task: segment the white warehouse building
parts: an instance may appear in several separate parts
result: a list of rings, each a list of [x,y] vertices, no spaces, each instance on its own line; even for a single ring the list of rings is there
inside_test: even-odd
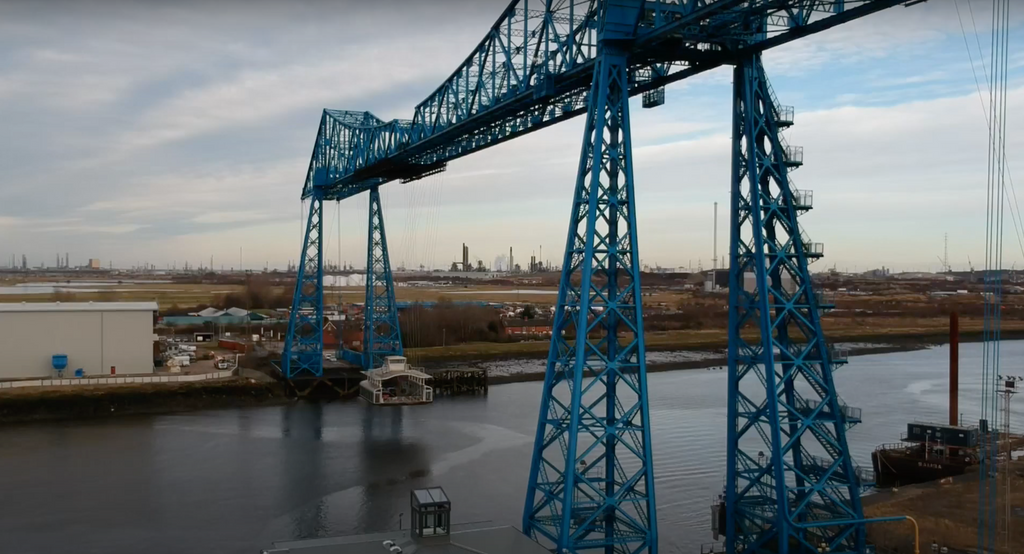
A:
[[[67,356],[67,366],[64,372],[64,377],[73,377],[76,370],[81,368],[86,376],[109,375],[113,372],[119,375],[153,373],[154,313],[158,308],[155,302],[58,302],[54,303],[0,303],[0,379],[44,378],[57,376],[53,361],[54,356]]]

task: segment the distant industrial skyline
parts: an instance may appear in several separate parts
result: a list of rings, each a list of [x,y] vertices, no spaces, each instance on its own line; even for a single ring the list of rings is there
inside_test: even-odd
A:
[[[29,254],[10,254],[0,265],[0,269],[103,269],[159,271],[174,270],[197,270],[232,271],[239,270],[260,271],[267,270],[294,271],[296,260],[287,260],[280,265],[264,261],[252,260],[249,266],[244,259],[226,260],[220,264],[215,257],[187,259],[158,263],[142,260],[123,264],[91,257],[73,258],[70,253],[66,253],[48,261],[44,256],[34,257]],[[698,258],[689,260],[679,265],[669,265],[653,261],[641,260],[645,270],[656,270],[688,272],[710,271],[715,267],[711,259]],[[513,264],[522,272],[531,272],[537,269],[548,270],[560,268],[561,260],[541,259],[535,254],[542,249],[538,248],[527,255],[515,255]],[[392,260],[393,271],[450,271],[455,265],[462,272],[462,261],[453,257],[452,261],[432,265],[407,263],[404,259]],[[486,271],[505,272],[510,270],[508,254],[499,252],[490,263],[470,249],[468,255],[470,271],[478,270],[478,262],[483,262]],[[852,273],[881,269],[893,269],[885,264],[842,266],[837,264],[817,263],[812,265],[812,272],[825,271],[834,268],[838,271]],[[361,258],[340,260],[329,256],[324,259],[325,270],[334,271],[365,270],[365,260]],[[910,267],[898,270],[902,272],[942,272],[948,268],[940,256],[936,256],[936,260],[933,264],[920,267]],[[977,262],[970,260],[961,265],[949,261],[948,266],[949,271],[967,271],[984,269]],[[728,259],[724,258],[717,264],[718,269],[725,269]],[[1017,264],[1010,264],[1003,269],[1015,269]]]
[[[299,257],[302,209],[298,198],[322,108],[369,109],[382,118],[404,117],[451,72],[501,10],[504,1],[402,4],[354,2],[325,10],[319,1],[243,4],[230,1],[176,7],[154,3],[2,3],[0,10],[0,195],[0,261],[26,253],[32,265],[54,263],[57,253],[71,252],[73,266],[95,257],[105,266],[207,264],[212,254],[215,267],[284,268]],[[810,238],[825,245],[825,257],[812,268],[939,271],[947,232],[950,267],[983,267],[987,128],[974,72],[987,99],[980,57],[987,57],[988,4],[972,3],[980,38],[969,19],[963,32],[952,2],[929,2],[911,9],[896,9],[772,51],[764,57],[781,102],[797,108],[789,143],[805,147],[805,165],[792,175],[797,187],[814,192],[814,209],[801,219]],[[390,183],[381,190],[393,266],[448,268],[464,241],[487,266],[513,246],[521,266],[534,254],[560,266],[583,123],[577,119],[452,163],[447,172],[410,184]],[[713,202],[719,202],[719,266],[727,261],[730,71],[722,68],[667,89],[667,104],[651,111],[632,104],[640,258],[651,267],[711,266]],[[324,208],[326,258],[364,266],[367,199],[362,196]],[[1021,13],[1011,29],[1008,165],[1024,168],[1024,58]],[[1007,218],[1005,265],[1024,265],[1024,225]],[[385,16],[393,31],[386,39],[373,30]]]

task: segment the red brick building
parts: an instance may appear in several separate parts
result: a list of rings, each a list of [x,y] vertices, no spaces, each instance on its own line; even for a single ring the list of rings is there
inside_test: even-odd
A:
[[[550,337],[552,333],[552,320],[530,319],[505,319],[503,322],[504,331],[508,336],[517,337]]]

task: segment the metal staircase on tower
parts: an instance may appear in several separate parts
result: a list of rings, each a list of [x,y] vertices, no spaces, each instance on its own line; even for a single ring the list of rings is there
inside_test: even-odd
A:
[[[825,253],[800,227],[797,216],[813,208],[813,194],[795,188],[788,175],[803,164],[803,149],[786,143],[780,132],[794,124],[794,109],[779,103],[760,62],[764,51],[900,4],[899,0],[512,0],[455,71],[416,107],[411,119],[384,121],[368,112],[324,110],[302,191],[310,209],[281,367],[284,376],[323,375],[323,310],[322,205],[366,192],[370,197],[364,353],[343,352],[343,358],[370,367],[380,355],[403,351],[378,188],[394,181],[409,182],[446,170],[453,160],[578,116],[586,119],[571,209],[556,312],[523,517],[523,530],[557,552],[657,553],[658,536],[642,309],[629,98],[639,96],[644,109],[666,104],[666,85],[724,66],[733,67],[733,127],[730,222],[728,475],[724,497],[728,552],[816,552],[823,542],[833,552],[866,552],[857,467],[850,456],[845,433],[860,415],[840,400],[831,375],[846,359],[823,335],[819,315],[833,305],[811,282],[808,265]]]

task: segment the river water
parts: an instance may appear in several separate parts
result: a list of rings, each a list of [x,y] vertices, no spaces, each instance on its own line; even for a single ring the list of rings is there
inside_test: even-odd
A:
[[[430,406],[380,409],[356,401],[237,409],[97,421],[10,426],[0,431],[0,550],[12,553],[255,553],[275,540],[397,529],[400,512],[407,526],[409,489],[429,485],[442,485],[452,499],[454,523],[480,522],[519,525],[542,383],[530,382],[491,387],[489,396],[440,399]],[[724,479],[726,407],[724,370],[688,370],[649,375],[661,552],[695,552],[701,542],[709,542],[710,501],[720,490]],[[850,405],[864,408],[864,421],[847,434],[858,462],[869,466],[871,450],[879,443],[896,441],[910,419],[942,421],[946,416],[948,350],[942,347],[919,351],[856,357],[835,376],[841,394]],[[981,344],[961,345],[961,404],[966,420],[977,419]],[[1023,374],[1024,340],[1003,343],[1004,372]],[[1017,428],[1024,422],[1024,400],[1020,398],[1013,418]]]

